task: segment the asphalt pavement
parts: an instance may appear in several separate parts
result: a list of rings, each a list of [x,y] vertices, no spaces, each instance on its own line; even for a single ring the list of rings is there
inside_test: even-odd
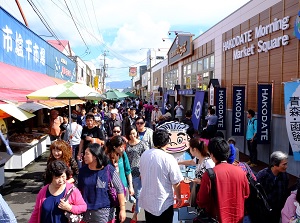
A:
[[[42,174],[44,173],[46,166],[46,162],[49,155],[49,151],[48,150],[34,161],[27,165],[23,170],[5,171],[5,181],[4,185],[0,188],[0,192],[12,210],[16,217],[18,223],[27,223],[30,217],[34,207],[35,203],[36,197],[43,184]],[[129,223],[132,216],[131,210],[132,206],[128,201],[126,204],[126,213],[127,217],[125,223]],[[138,217],[138,223],[145,223],[144,211],[142,210]]]

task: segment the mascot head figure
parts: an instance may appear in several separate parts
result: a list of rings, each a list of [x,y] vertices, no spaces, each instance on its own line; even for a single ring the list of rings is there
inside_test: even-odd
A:
[[[189,142],[190,138],[186,132],[189,127],[187,124],[181,123],[176,121],[172,121],[170,122],[166,122],[156,128],[161,129],[167,130],[171,135],[170,138],[170,142],[167,147],[166,152],[171,153],[179,153],[183,152],[189,148]]]

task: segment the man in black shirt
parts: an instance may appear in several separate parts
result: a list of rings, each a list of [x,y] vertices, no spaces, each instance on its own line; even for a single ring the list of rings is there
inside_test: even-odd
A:
[[[95,118],[93,114],[90,113],[86,115],[86,126],[84,126],[82,131],[80,144],[79,146],[79,150],[77,155],[77,159],[80,160],[82,159],[82,154],[84,155],[85,150],[91,142],[92,143],[97,143],[101,145],[105,145],[104,144],[105,137],[103,132],[100,128],[95,125]]]
[[[183,122],[182,123],[189,125],[189,128],[187,130],[187,134],[191,137],[189,138],[193,138],[194,132],[195,132],[191,118],[192,118],[192,112],[191,110],[187,110],[185,115],[185,119],[181,121]]]
[[[136,108],[134,107],[130,107],[129,115],[123,120],[123,131],[124,129],[123,135],[125,135],[127,130],[131,125],[135,125],[135,122],[137,117],[136,112]]]

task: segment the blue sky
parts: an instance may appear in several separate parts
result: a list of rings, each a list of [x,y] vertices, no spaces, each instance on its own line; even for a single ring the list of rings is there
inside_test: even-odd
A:
[[[103,53],[106,53],[106,63],[108,67],[108,82],[119,80],[129,80],[128,71],[130,66],[146,65],[147,49],[139,50],[142,48],[152,48],[159,54],[166,55],[168,50],[172,43],[175,34],[168,35],[168,31],[180,31],[189,32],[193,34],[197,37],[202,33],[248,2],[250,0],[232,0],[228,1],[220,0],[209,1],[205,0],[192,0],[188,1],[170,0],[154,0],[150,1],[140,0],[30,0],[47,22],[58,38],[62,40],[69,40],[73,51],[84,60],[93,62],[98,69],[103,65]],[[19,0],[27,21],[31,30],[47,39],[50,34],[31,7],[27,0]],[[0,0],[0,5],[6,10],[19,20],[24,23],[16,4],[13,0]],[[163,41],[162,38],[171,38]],[[162,51],[157,51],[159,47]]]

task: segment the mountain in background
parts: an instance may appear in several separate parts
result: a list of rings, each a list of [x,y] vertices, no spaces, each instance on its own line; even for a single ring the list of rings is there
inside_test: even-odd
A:
[[[132,81],[130,80],[125,80],[123,81],[117,81],[107,82],[106,85],[107,89],[124,89],[130,87],[131,87],[132,83]]]

